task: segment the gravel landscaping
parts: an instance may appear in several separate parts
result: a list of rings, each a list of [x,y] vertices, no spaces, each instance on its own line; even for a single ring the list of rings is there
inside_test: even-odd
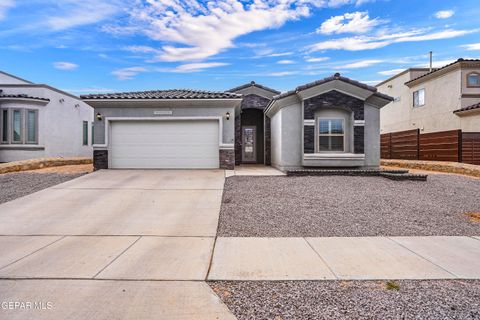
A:
[[[0,175],[0,204],[41,190],[67,181],[83,175],[84,173],[69,174],[49,173],[33,173],[30,172],[26,173],[12,173]]]
[[[480,280],[442,280],[408,281],[404,280],[394,282],[394,288],[388,288],[386,281],[311,281],[269,282],[262,281],[252,282],[209,282],[211,287],[239,320],[246,319],[269,319],[276,320],[299,319],[480,319]]]
[[[328,176],[320,177],[250,177],[234,176],[226,179],[218,231],[218,236],[243,237],[308,237],[343,236],[377,236],[480,235],[480,223],[467,214],[480,212],[480,179],[451,175],[438,174],[429,176],[427,182],[413,181],[394,181],[379,177]]]

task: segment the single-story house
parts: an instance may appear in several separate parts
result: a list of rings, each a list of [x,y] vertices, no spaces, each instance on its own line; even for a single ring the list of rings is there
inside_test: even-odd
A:
[[[96,169],[109,168],[218,168],[233,169],[236,164],[247,163],[270,164],[282,170],[305,167],[378,167],[380,156],[380,134],[379,109],[391,101],[391,97],[381,94],[374,88],[335,74],[331,77],[302,86],[282,94],[275,90],[253,82],[224,92],[214,92],[190,90],[166,90],[86,95],[80,97],[95,109],[94,165]]]
[[[37,84],[4,72],[0,72],[0,162],[7,162],[47,157],[91,157],[93,149],[91,138],[91,131],[93,119],[93,109],[76,96],[44,84]]]

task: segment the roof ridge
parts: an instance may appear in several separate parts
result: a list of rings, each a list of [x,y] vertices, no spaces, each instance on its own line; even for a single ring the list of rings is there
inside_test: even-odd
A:
[[[241,85],[225,91],[226,92],[232,92],[247,88],[253,86],[275,93],[280,94],[281,92],[272,88],[259,84],[254,81],[251,81],[251,82]]]
[[[427,76],[435,73],[446,68],[461,62],[480,62],[480,59],[470,59],[458,58],[458,59],[450,63],[438,68],[433,68],[432,71],[426,73],[420,76],[405,82],[405,84],[410,83]]]
[[[153,99],[223,99],[241,98],[241,94],[227,92],[192,89],[161,89],[157,90],[136,91],[126,92],[118,92],[94,94],[88,94],[79,96],[82,99]]]

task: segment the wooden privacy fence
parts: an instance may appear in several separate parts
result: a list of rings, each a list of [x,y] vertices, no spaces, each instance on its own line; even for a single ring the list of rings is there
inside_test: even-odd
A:
[[[480,133],[464,133],[460,130],[453,130],[440,132],[421,134],[419,129],[389,133],[381,135],[381,158],[386,159],[427,160],[434,161],[444,161],[461,162],[480,165]]]

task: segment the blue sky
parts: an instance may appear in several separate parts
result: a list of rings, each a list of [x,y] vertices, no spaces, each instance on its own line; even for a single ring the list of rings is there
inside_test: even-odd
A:
[[[184,88],[215,90],[225,90],[252,80],[282,91],[339,72],[343,75],[372,85],[408,67],[428,66],[428,51],[433,50],[435,66],[441,66],[459,58],[480,58],[480,6],[477,0],[452,1],[375,0],[260,0],[248,1],[226,0],[218,1],[172,0],[0,0],[0,70],[40,83],[46,83],[75,94],[99,92]]]

